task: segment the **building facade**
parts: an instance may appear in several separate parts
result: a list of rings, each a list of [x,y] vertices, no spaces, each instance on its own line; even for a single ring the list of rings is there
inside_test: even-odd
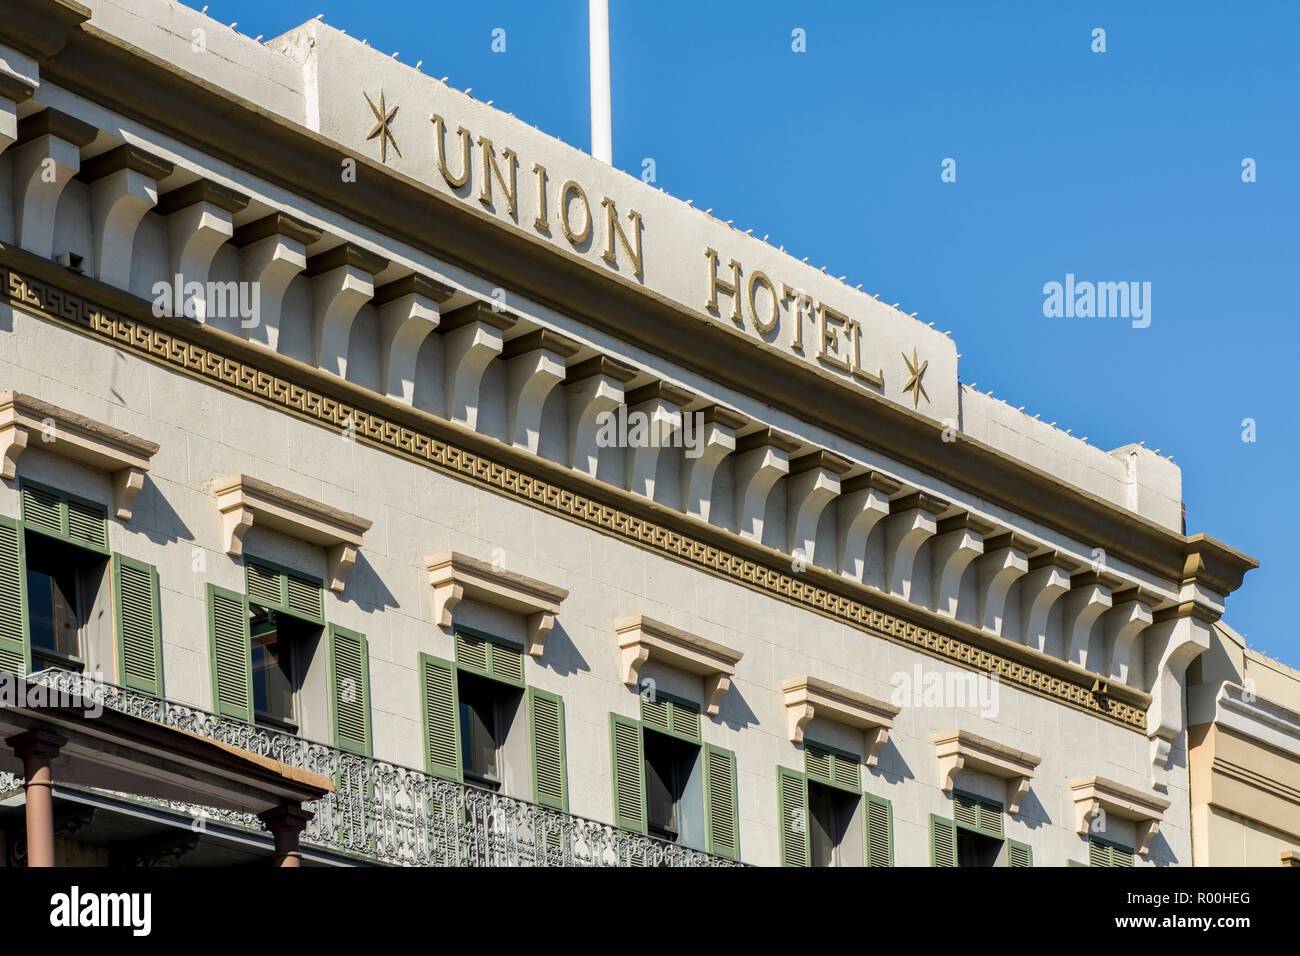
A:
[[[1099,450],[960,382],[952,337],[317,20],[263,44],[165,0],[20,0],[0,28],[0,661],[24,694],[98,690],[102,705],[327,778],[334,792],[304,804],[303,860],[323,864],[1189,865],[1197,859],[1194,765],[1188,770],[1187,668],[1211,646],[1226,599],[1255,561],[1210,537],[1184,533],[1179,468],[1143,446]],[[270,837],[250,812],[102,785],[62,785],[54,758],[56,860],[217,865],[270,855]],[[15,770],[0,806],[9,863],[21,863],[26,794]]]
[[[1215,625],[1212,645],[1189,669],[1189,725],[1193,850],[1193,864],[1204,866],[1300,866],[1300,672],[1247,647],[1242,637],[1221,621]]]

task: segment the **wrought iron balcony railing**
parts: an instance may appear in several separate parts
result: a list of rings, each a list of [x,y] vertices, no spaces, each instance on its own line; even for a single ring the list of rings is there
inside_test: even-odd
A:
[[[28,677],[57,692],[180,729],[332,778],[336,791],[304,807],[315,814],[301,836],[303,843],[389,865],[430,866],[735,866],[732,861],[491,791],[439,778],[415,769],[355,754],[304,738],[217,715],[196,707],[157,698],[73,672],[48,669]],[[165,806],[230,826],[264,833],[262,822],[252,815],[167,801]],[[0,786],[7,790],[20,785],[22,779],[3,774]]]

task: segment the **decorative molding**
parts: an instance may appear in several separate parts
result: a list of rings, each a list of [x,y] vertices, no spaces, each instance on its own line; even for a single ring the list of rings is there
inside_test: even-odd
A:
[[[292,282],[307,266],[307,249],[321,238],[320,230],[277,211],[233,230],[232,244],[240,250],[242,276],[245,281],[255,282],[260,290],[259,324],[253,328],[242,316],[239,324],[242,337],[263,343],[273,351],[278,350],[284,298]]]
[[[940,771],[941,789],[946,792],[953,790],[955,774],[961,770],[976,771],[1007,780],[1007,809],[1010,814],[1017,815],[1023,798],[1028,792],[1036,768],[1042,758],[1001,744],[960,729],[935,733],[932,738],[935,745]]]
[[[886,586],[891,593],[909,601],[913,600],[911,593],[916,555],[922,545],[937,532],[937,518],[947,507],[947,503],[921,492],[915,492],[890,502],[890,515],[884,521],[884,554]]]
[[[94,266],[99,279],[124,289],[129,288],[134,239],[139,225],[145,215],[158,202],[158,182],[172,174],[172,164],[131,144],[125,144],[82,163],[78,178],[90,185]]]
[[[683,494],[682,510],[687,514],[708,522],[712,513],[714,480],[721,463],[736,450],[736,428],[743,426],[745,419],[720,406],[713,405],[703,410],[704,427],[699,455],[695,457],[683,456],[680,486]]]
[[[491,563],[457,552],[449,551],[426,557],[426,566],[434,595],[434,620],[440,627],[452,627],[455,606],[465,597],[493,606],[524,615],[526,620],[526,651],[532,657],[542,656],[545,639],[555,624],[555,617],[569,592],[565,589],[518,573],[496,568]]]
[[[804,728],[815,717],[863,730],[864,742],[863,760],[867,767],[877,766],[879,752],[886,743],[895,718],[902,708],[810,676],[802,676],[783,680],[781,686],[784,695],[788,725],[788,736],[792,743],[801,744],[804,739]]]
[[[211,484],[222,519],[227,553],[233,556],[242,554],[244,536],[255,522],[293,537],[326,548],[329,588],[337,593],[343,590],[346,575],[354,563],[364,534],[373,525],[370,521],[243,474],[235,474],[213,480]]]
[[[1092,820],[1099,810],[1112,817],[1134,821],[1136,825],[1138,855],[1147,856],[1151,840],[1157,832],[1165,810],[1170,806],[1170,801],[1098,776],[1070,779],[1069,784],[1075,808],[1076,829],[1079,834],[1087,834]]]
[[[866,545],[872,531],[878,523],[889,515],[889,497],[901,490],[901,484],[879,473],[870,471],[841,481],[841,498],[838,502],[838,569],[840,573],[859,582],[863,580],[866,567]]]
[[[374,277],[387,266],[388,261],[353,243],[344,243],[325,252],[314,255],[307,259],[303,274],[311,280],[313,320],[313,361],[318,368],[345,379],[351,330],[361,308],[370,302],[375,293]]]
[[[46,259],[54,256],[55,220],[59,200],[66,186],[80,171],[80,150],[88,145],[97,135],[95,128],[69,115],[53,109],[48,108],[17,120],[15,144],[8,150],[13,190],[13,233],[22,247]]]
[[[742,659],[743,654],[725,646],[642,615],[615,620],[614,627],[620,646],[625,685],[638,687],[641,667],[648,659],[704,677],[705,711],[712,717],[718,715],[721,698],[729,688],[736,664]]]
[[[44,450],[90,465],[110,474],[113,486],[115,515],[119,520],[127,521],[131,518],[134,498],[143,486],[144,473],[149,470],[151,458],[160,450],[158,444],[22,393],[7,391],[0,394],[0,477],[11,481],[16,475],[17,458],[31,444],[36,444]]]
[[[814,560],[818,526],[823,513],[840,494],[842,489],[841,479],[851,466],[846,459],[825,451],[818,451],[790,461],[786,485],[787,507],[787,552],[811,564]],[[823,560],[823,565],[831,564]]]
[[[994,644],[987,635],[957,636],[964,629],[958,622],[934,620],[943,630],[915,623],[922,610],[909,607],[904,617],[876,592],[846,578],[834,582],[814,567],[799,576],[788,571],[789,560],[758,560],[742,542],[722,544],[728,533],[715,528],[697,528],[686,518],[667,525],[660,509],[647,518],[633,506],[623,507],[589,494],[581,480],[547,476],[546,463],[530,462],[529,472],[474,449],[475,436],[462,436],[451,426],[373,394],[341,401],[339,393],[360,395],[360,390],[283,357],[263,353],[215,330],[150,316],[148,302],[118,293],[119,309],[108,309],[65,289],[69,286],[90,288],[88,281],[58,273],[56,282],[33,278],[34,274],[54,278],[57,267],[0,243],[0,294],[14,305],[166,367],[336,432],[353,423],[358,440],[544,510],[887,640],[971,670],[998,674],[1000,681],[1140,732],[1144,730],[1149,695],[1131,688],[1115,688],[1105,699],[1091,693],[1092,680],[1047,657]],[[9,265],[15,258],[23,262],[24,273]]]

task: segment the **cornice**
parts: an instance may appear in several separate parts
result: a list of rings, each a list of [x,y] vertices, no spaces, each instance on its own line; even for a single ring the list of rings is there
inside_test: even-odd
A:
[[[435,622],[443,628],[452,627],[455,606],[465,597],[524,615],[527,633],[526,649],[529,656],[540,656],[544,651],[544,643],[555,622],[555,616],[569,593],[566,589],[502,568],[459,552],[450,551],[426,557],[425,564],[434,593]]]
[[[898,706],[808,675],[803,675],[782,680],[781,687],[787,712],[788,738],[795,744],[803,744],[805,727],[815,717],[857,729],[863,733],[864,752],[863,757],[866,767],[877,766],[879,753],[886,743],[895,718],[902,710]]]
[[[24,52],[41,59],[47,58],[62,49],[73,32],[91,18],[91,11],[83,5],[69,0],[6,0],[4,23],[2,29],[5,40]]]
[[[109,474],[113,483],[115,516],[120,520],[131,520],[134,496],[142,489],[144,476],[160,446],[156,443],[34,397],[13,391],[0,392],[0,477],[9,480],[15,478],[18,458],[29,445],[90,465]]]
[[[704,681],[705,712],[712,717],[719,713],[721,697],[729,690],[736,665],[743,657],[742,653],[726,646],[643,615],[617,619],[613,626],[618,640],[624,684],[638,688],[642,664],[650,660],[702,677]]]
[[[934,733],[932,737],[939,766],[941,787],[944,792],[951,792],[955,785],[955,775],[962,771],[974,771],[1007,780],[1007,811],[1018,816],[1023,798],[1027,793],[1041,757],[960,729]]]
[[[1126,686],[1114,686],[1107,698],[1092,693],[1094,674],[1056,658],[931,612],[813,565],[793,574],[786,555],[694,518],[580,474],[245,341],[210,326],[151,313],[148,302],[89,277],[76,275],[32,254],[0,242],[0,296],[33,313],[220,388],[338,432],[352,423],[357,440],[437,469],[773,597],[965,668],[996,674],[1004,682],[1136,730],[1143,730],[1150,695]]]
[[[1098,820],[1099,811],[1114,817],[1133,821],[1136,828],[1138,855],[1148,855],[1151,841],[1157,832],[1165,810],[1171,805],[1171,801],[1096,775],[1071,779],[1069,783],[1071,798],[1075,805],[1076,831],[1086,835]]]
[[[945,481],[951,485],[1082,542],[1103,542],[1111,555],[1166,580],[1182,580],[1188,567],[1212,589],[1226,587],[1257,562],[1203,535],[1190,539],[958,432],[945,441],[942,425],[805,363],[793,362],[774,348],[669,300],[470,205],[446,196],[176,67],[87,23],[68,33],[66,47],[43,54],[42,76],[248,172],[402,242],[471,271],[505,288],[732,388],[760,397],[774,408]],[[365,170],[355,183],[340,184],[336,169],[345,156]],[[809,395],[828,395],[827,401],[809,401]],[[691,354],[683,353],[681,342],[692,342]],[[12,30],[0,23],[0,37]]]
[[[354,565],[364,534],[372,525],[371,521],[291,491],[243,474],[234,474],[212,480],[211,486],[223,524],[226,552],[234,557],[242,554],[244,534],[256,523],[326,549],[330,590],[343,591],[347,572]]]

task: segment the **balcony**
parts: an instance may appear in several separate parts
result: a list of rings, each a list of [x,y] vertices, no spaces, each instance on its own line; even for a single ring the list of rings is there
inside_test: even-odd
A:
[[[331,778],[336,791],[303,807],[314,814],[300,838],[305,850],[312,847],[372,864],[402,866],[736,866],[732,861],[469,785],[439,778],[415,769],[358,755],[290,734],[272,730],[65,671],[47,670],[27,677],[57,693],[86,700]],[[117,793],[115,797],[159,806],[228,827],[265,835],[265,827],[254,815]],[[0,794],[22,786],[21,777],[0,773]]]

